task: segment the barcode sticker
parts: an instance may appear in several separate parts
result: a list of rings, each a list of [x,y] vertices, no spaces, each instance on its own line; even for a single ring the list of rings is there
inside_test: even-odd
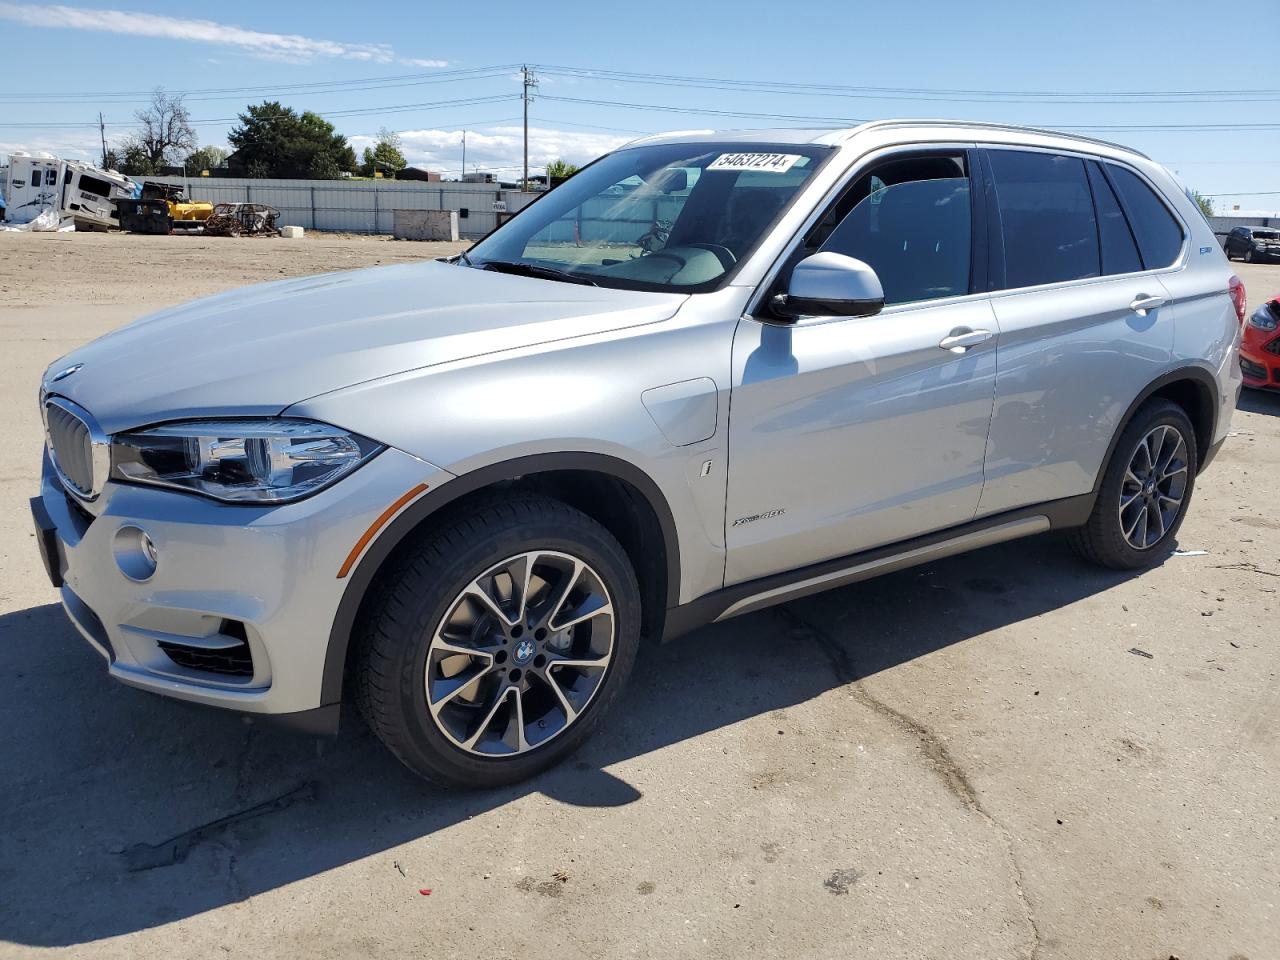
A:
[[[706,168],[709,171],[746,170],[761,172],[785,173],[802,157],[798,155],[769,153],[728,153],[721,155]]]

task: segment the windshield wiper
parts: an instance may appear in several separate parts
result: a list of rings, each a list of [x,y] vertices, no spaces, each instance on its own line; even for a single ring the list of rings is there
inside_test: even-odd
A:
[[[496,272],[555,280],[593,286],[599,286],[596,282],[581,275],[545,266],[514,261],[487,260],[475,265],[481,269],[492,270]]]

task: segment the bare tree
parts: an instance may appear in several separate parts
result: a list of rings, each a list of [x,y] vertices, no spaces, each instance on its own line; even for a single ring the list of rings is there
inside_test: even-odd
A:
[[[152,170],[158,170],[171,160],[175,161],[193,151],[197,145],[197,137],[191,125],[189,113],[181,96],[171,97],[158,86],[153,92],[150,105],[134,114],[140,126],[133,140],[144,151]]]

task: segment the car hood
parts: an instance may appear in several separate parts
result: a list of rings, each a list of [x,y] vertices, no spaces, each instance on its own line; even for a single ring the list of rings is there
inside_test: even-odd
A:
[[[226,415],[272,415],[297,402],[350,385],[441,363],[666,320],[676,313],[685,295],[618,290],[523,277],[431,261],[286,280],[239,289],[146,316],[65,356],[50,367],[44,387],[87,408],[107,433],[177,418]],[[77,363],[83,366],[55,383],[54,378]]]

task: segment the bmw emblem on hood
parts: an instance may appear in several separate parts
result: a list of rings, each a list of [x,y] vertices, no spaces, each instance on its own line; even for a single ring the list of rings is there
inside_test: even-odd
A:
[[[51,377],[49,383],[58,382],[65,379],[80,370],[85,365],[82,363],[77,363],[62,370]]]

